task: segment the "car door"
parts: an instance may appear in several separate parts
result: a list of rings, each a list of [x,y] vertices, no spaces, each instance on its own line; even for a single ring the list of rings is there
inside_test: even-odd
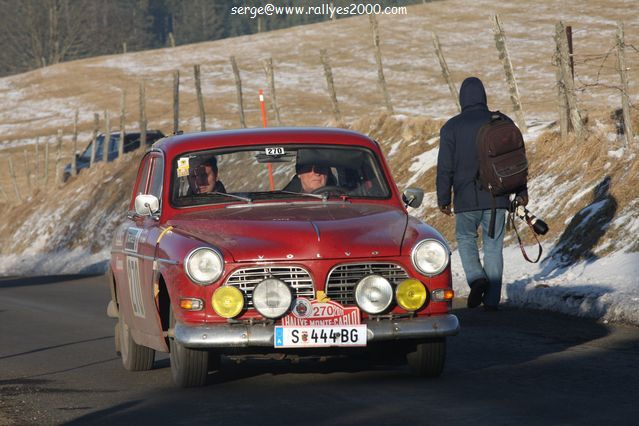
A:
[[[151,347],[157,347],[163,340],[160,320],[156,306],[155,297],[157,286],[153,279],[153,271],[155,251],[155,243],[159,233],[159,212],[152,215],[140,215],[135,212],[135,196],[142,194],[151,194],[161,199],[162,183],[164,168],[164,160],[162,154],[158,152],[151,152],[146,155],[142,163],[123,232],[123,251],[125,255],[124,264],[126,287],[123,292],[127,295],[120,299],[120,306],[125,312],[127,323],[131,328],[132,334],[137,343]]]

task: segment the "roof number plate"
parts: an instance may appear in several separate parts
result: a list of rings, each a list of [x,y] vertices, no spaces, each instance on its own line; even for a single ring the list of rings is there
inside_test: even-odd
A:
[[[277,156],[284,155],[285,153],[285,151],[283,147],[269,147],[265,149],[265,154],[269,156]]]

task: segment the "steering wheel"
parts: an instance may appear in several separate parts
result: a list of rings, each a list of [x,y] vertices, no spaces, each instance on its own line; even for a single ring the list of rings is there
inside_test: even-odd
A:
[[[342,195],[346,195],[347,191],[343,188],[339,186],[333,185],[328,185],[316,189],[311,192],[313,194],[332,193],[336,193]]]

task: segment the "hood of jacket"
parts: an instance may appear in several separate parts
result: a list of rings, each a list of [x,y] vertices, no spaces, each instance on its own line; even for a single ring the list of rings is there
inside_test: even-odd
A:
[[[462,110],[478,104],[485,105],[488,103],[484,86],[481,80],[476,77],[469,77],[464,80],[461,86],[459,97]]]

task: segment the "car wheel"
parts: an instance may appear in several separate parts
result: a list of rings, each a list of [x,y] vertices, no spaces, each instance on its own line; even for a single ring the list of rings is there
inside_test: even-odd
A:
[[[206,381],[209,369],[209,352],[205,350],[198,350],[185,347],[173,338],[170,338],[170,361],[172,377],[175,384],[181,387],[188,387],[203,386]],[[170,324],[170,328],[173,329],[175,325],[175,317],[171,308]],[[214,358],[212,367],[216,367]]]
[[[120,321],[118,321],[115,326],[114,333],[115,339],[114,337],[115,343],[115,348],[116,354],[117,356],[121,356],[121,331],[120,333],[121,328]]]
[[[408,353],[406,357],[409,365],[416,375],[423,377],[437,377],[441,375],[444,367],[446,351],[446,339],[442,338],[418,344],[415,351]]]
[[[124,321],[120,318],[116,327],[120,329],[116,331],[116,337],[119,337],[119,348],[116,343],[116,352],[119,349],[121,357],[124,368],[129,371],[145,371],[150,370],[153,366],[155,352],[153,349],[137,344],[131,336],[129,328]]]

